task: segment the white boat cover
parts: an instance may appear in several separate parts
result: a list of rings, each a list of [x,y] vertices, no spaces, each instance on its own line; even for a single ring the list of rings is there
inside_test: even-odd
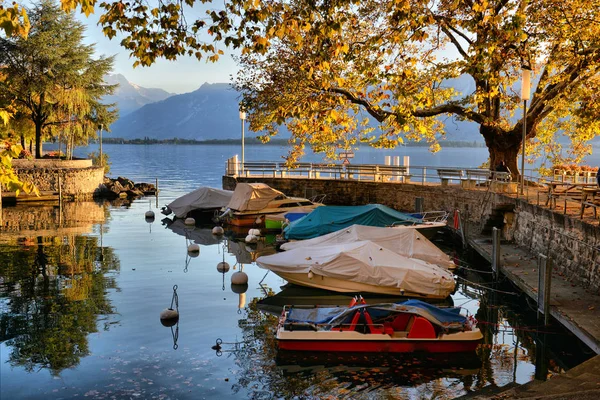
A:
[[[302,247],[333,245],[369,240],[387,249],[399,254],[407,257],[420,259],[437,265],[445,269],[451,269],[456,267],[448,255],[446,254],[419,232],[412,226],[400,226],[392,228],[386,227],[377,227],[361,225],[351,225],[351,226],[325,235],[310,239],[285,243],[279,247],[283,250],[290,250]]]
[[[236,211],[251,211],[260,210],[266,208],[267,204],[278,197],[285,198],[286,196],[281,192],[263,183],[246,183],[238,182],[231,198],[226,207]]]
[[[259,257],[255,262],[261,267],[275,272],[294,273],[312,273],[328,277],[384,287],[393,287],[420,294],[442,297],[446,297],[453,291],[455,284],[452,274],[436,265],[420,260],[403,256],[370,241],[359,241],[357,242],[324,246],[301,247],[272,255]]]
[[[167,205],[175,214],[179,218],[183,218],[191,211],[197,209],[219,209],[225,207],[231,199],[233,195],[233,191],[217,189],[209,187],[201,187],[178,198],[169,204]]]

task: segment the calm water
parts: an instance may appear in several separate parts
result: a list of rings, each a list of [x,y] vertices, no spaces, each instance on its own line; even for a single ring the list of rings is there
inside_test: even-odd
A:
[[[529,382],[537,374],[557,373],[590,356],[575,338],[554,327],[538,328],[526,302],[508,285],[496,288],[502,292],[488,291],[489,275],[465,271],[460,274],[460,287],[451,300],[477,316],[486,341],[473,356],[368,358],[358,355],[301,356],[277,353],[273,336],[276,317],[255,304],[267,294],[289,295],[290,291],[280,289],[286,282],[251,263],[256,256],[273,251],[267,243],[251,246],[230,239],[216,240],[207,229],[196,228],[187,234],[202,246],[198,257],[188,257],[186,233],[176,225],[163,225],[155,197],[125,203],[92,203],[35,209],[5,209],[5,218],[20,223],[22,230],[11,229],[0,232],[0,399],[137,398],[141,399],[262,398],[452,398],[485,386]],[[220,187],[225,160],[239,150],[228,146],[103,146],[112,163],[111,176],[125,176],[137,182],[158,180],[161,190],[158,207],[201,185]],[[488,157],[485,149],[447,149],[435,156],[423,149],[408,148],[412,165],[478,166]],[[286,152],[278,147],[249,146],[246,151],[247,160],[275,160]],[[159,322],[159,313],[171,305],[176,284],[180,317],[178,325],[166,328]],[[231,274],[242,269],[250,276],[248,288],[231,287]],[[384,153],[373,151],[357,152],[356,162],[382,162]],[[455,252],[442,234],[439,244],[477,269],[484,264]],[[220,274],[215,267],[224,259],[233,267],[227,274]],[[158,216],[153,223],[146,222],[143,214],[151,208]],[[220,337],[225,343],[220,354],[211,348]]]

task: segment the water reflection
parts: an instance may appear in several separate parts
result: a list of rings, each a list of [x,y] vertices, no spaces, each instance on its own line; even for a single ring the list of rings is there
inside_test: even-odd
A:
[[[21,237],[16,234],[4,235],[0,248],[0,294],[3,311],[0,320],[0,341],[5,342],[9,349],[8,363],[14,367],[21,367],[29,372],[47,369],[55,376],[63,370],[77,366],[82,358],[89,355],[88,334],[97,331],[100,317],[114,312],[107,297],[107,290],[116,289],[116,280],[109,274],[120,271],[119,260],[111,248],[100,248],[97,237],[66,234],[58,236]],[[50,227],[46,226],[44,233],[49,233]],[[106,323],[103,329],[109,329]]]
[[[509,287],[498,286],[493,291],[486,275],[470,271],[461,272],[457,293],[447,302],[465,308],[478,319],[486,340],[475,354],[436,357],[318,354],[278,353],[274,331],[283,304],[348,304],[351,296],[287,285],[282,279],[254,265],[258,256],[275,252],[272,236],[252,245],[244,242],[243,235],[213,236],[211,227],[187,227],[179,221],[163,221],[164,229],[149,229],[144,217],[148,201],[123,206],[91,204],[61,215],[56,208],[34,211],[41,221],[38,227],[23,213],[19,227],[0,234],[0,345],[2,349],[2,398],[72,398],[76,396],[102,397],[239,398],[309,397],[394,398],[451,398],[488,385],[502,386],[514,381],[524,383],[535,377],[556,373],[579,362],[585,355],[561,329],[539,327],[521,298]],[[171,327],[161,326],[158,316],[172,301],[173,285],[179,285],[181,320]],[[248,284],[231,285],[232,274],[243,270],[248,276]],[[186,248],[190,240],[202,246],[196,258],[189,255]],[[222,356],[218,358],[210,348],[218,337],[223,339]],[[40,383],[35,389],[24,383],[34,378]],[[371,295],[369,302],[391,301]],[[46,370],[62,379],[44,378]],[[61,381],[75,382],[66,387]]]

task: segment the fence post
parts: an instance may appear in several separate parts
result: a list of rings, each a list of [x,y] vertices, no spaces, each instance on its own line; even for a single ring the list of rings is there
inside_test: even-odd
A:
[[[549,312],[549,305],[551,286],[551,275],[552,265],[551,260],[541,253],[538,256],[538,308],[538,319],[541,312],[544,316],[544,324],[548,326],[550,313]]]
[[[500,248],[501,234],[501,230],[493,226],[492,237],[492,265],[493,277],[495,281],[499,278],[500,256]]]

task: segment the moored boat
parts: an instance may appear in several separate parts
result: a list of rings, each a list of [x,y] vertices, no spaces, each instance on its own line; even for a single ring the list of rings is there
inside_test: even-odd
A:
[[[450,295],[455,287],[454,277],[450,272],[426,261],[403,256],[370,241],[355,242],[325,246],[300,247],[295,249],[258,258],[256,262],[261,268],[269,269],[289,282],[303,286],[314,287],[338,292],[355,293],[377,293],[386,295],[443,299]]]
[[[209,187],[201,187],[178,198],[163,208],[162,212],[165,216],[174,213],[176,218],[183,219],[190,217],[194,218],[198,222],[211,222],[214,215],[229,203],[233,195],[233,191],[217,189]]]
[[[483,337],[474,320],[460,314],[460,308],[443,309],[417,300],[410,300],[402,303],[366,304],[352,304],[347,307],[309,307],[293,306],[284,309],[279,321],[276,334],[279,349],[298,351],[355,352],[375,352],[398,353],[416,352],[441,353],[471,352],[475,350]]]
[[[446,226],[444,218],[438,218],[434,221],[427,220],[422,217],[401,212],[380,204],[369,204],[358,206],[326,206],[317,208],[309,214],[286,227],[283,232],[286,240],[305,240],[331,233],[355,224],[359,225],[381,227],[412,226],[417,229],[434,232]]]
[[[450,257],[441,250],[412,225],[410,226],[401,226],[393,228],[387,228],[359,225],[353,225],[331,233],[311,239],[288,242],[281,245],[279,249],[287,251],[303,247],[334,245],[356,242],[363,240],[369,240],[387,249],[399,254],[407,257],[420,259],[439,266],[442,268],[451,270],[456,268],[456,264],[452,261]]]
[[[263,183],[248,183],[238,182],[234,191],[233,195],[220,219],[225,220],[229,225],[248,227],[264,227],[266,215],[299,210],[314,209],[322,205],[305,198],[293,197],[288,197],[283,193]]]

